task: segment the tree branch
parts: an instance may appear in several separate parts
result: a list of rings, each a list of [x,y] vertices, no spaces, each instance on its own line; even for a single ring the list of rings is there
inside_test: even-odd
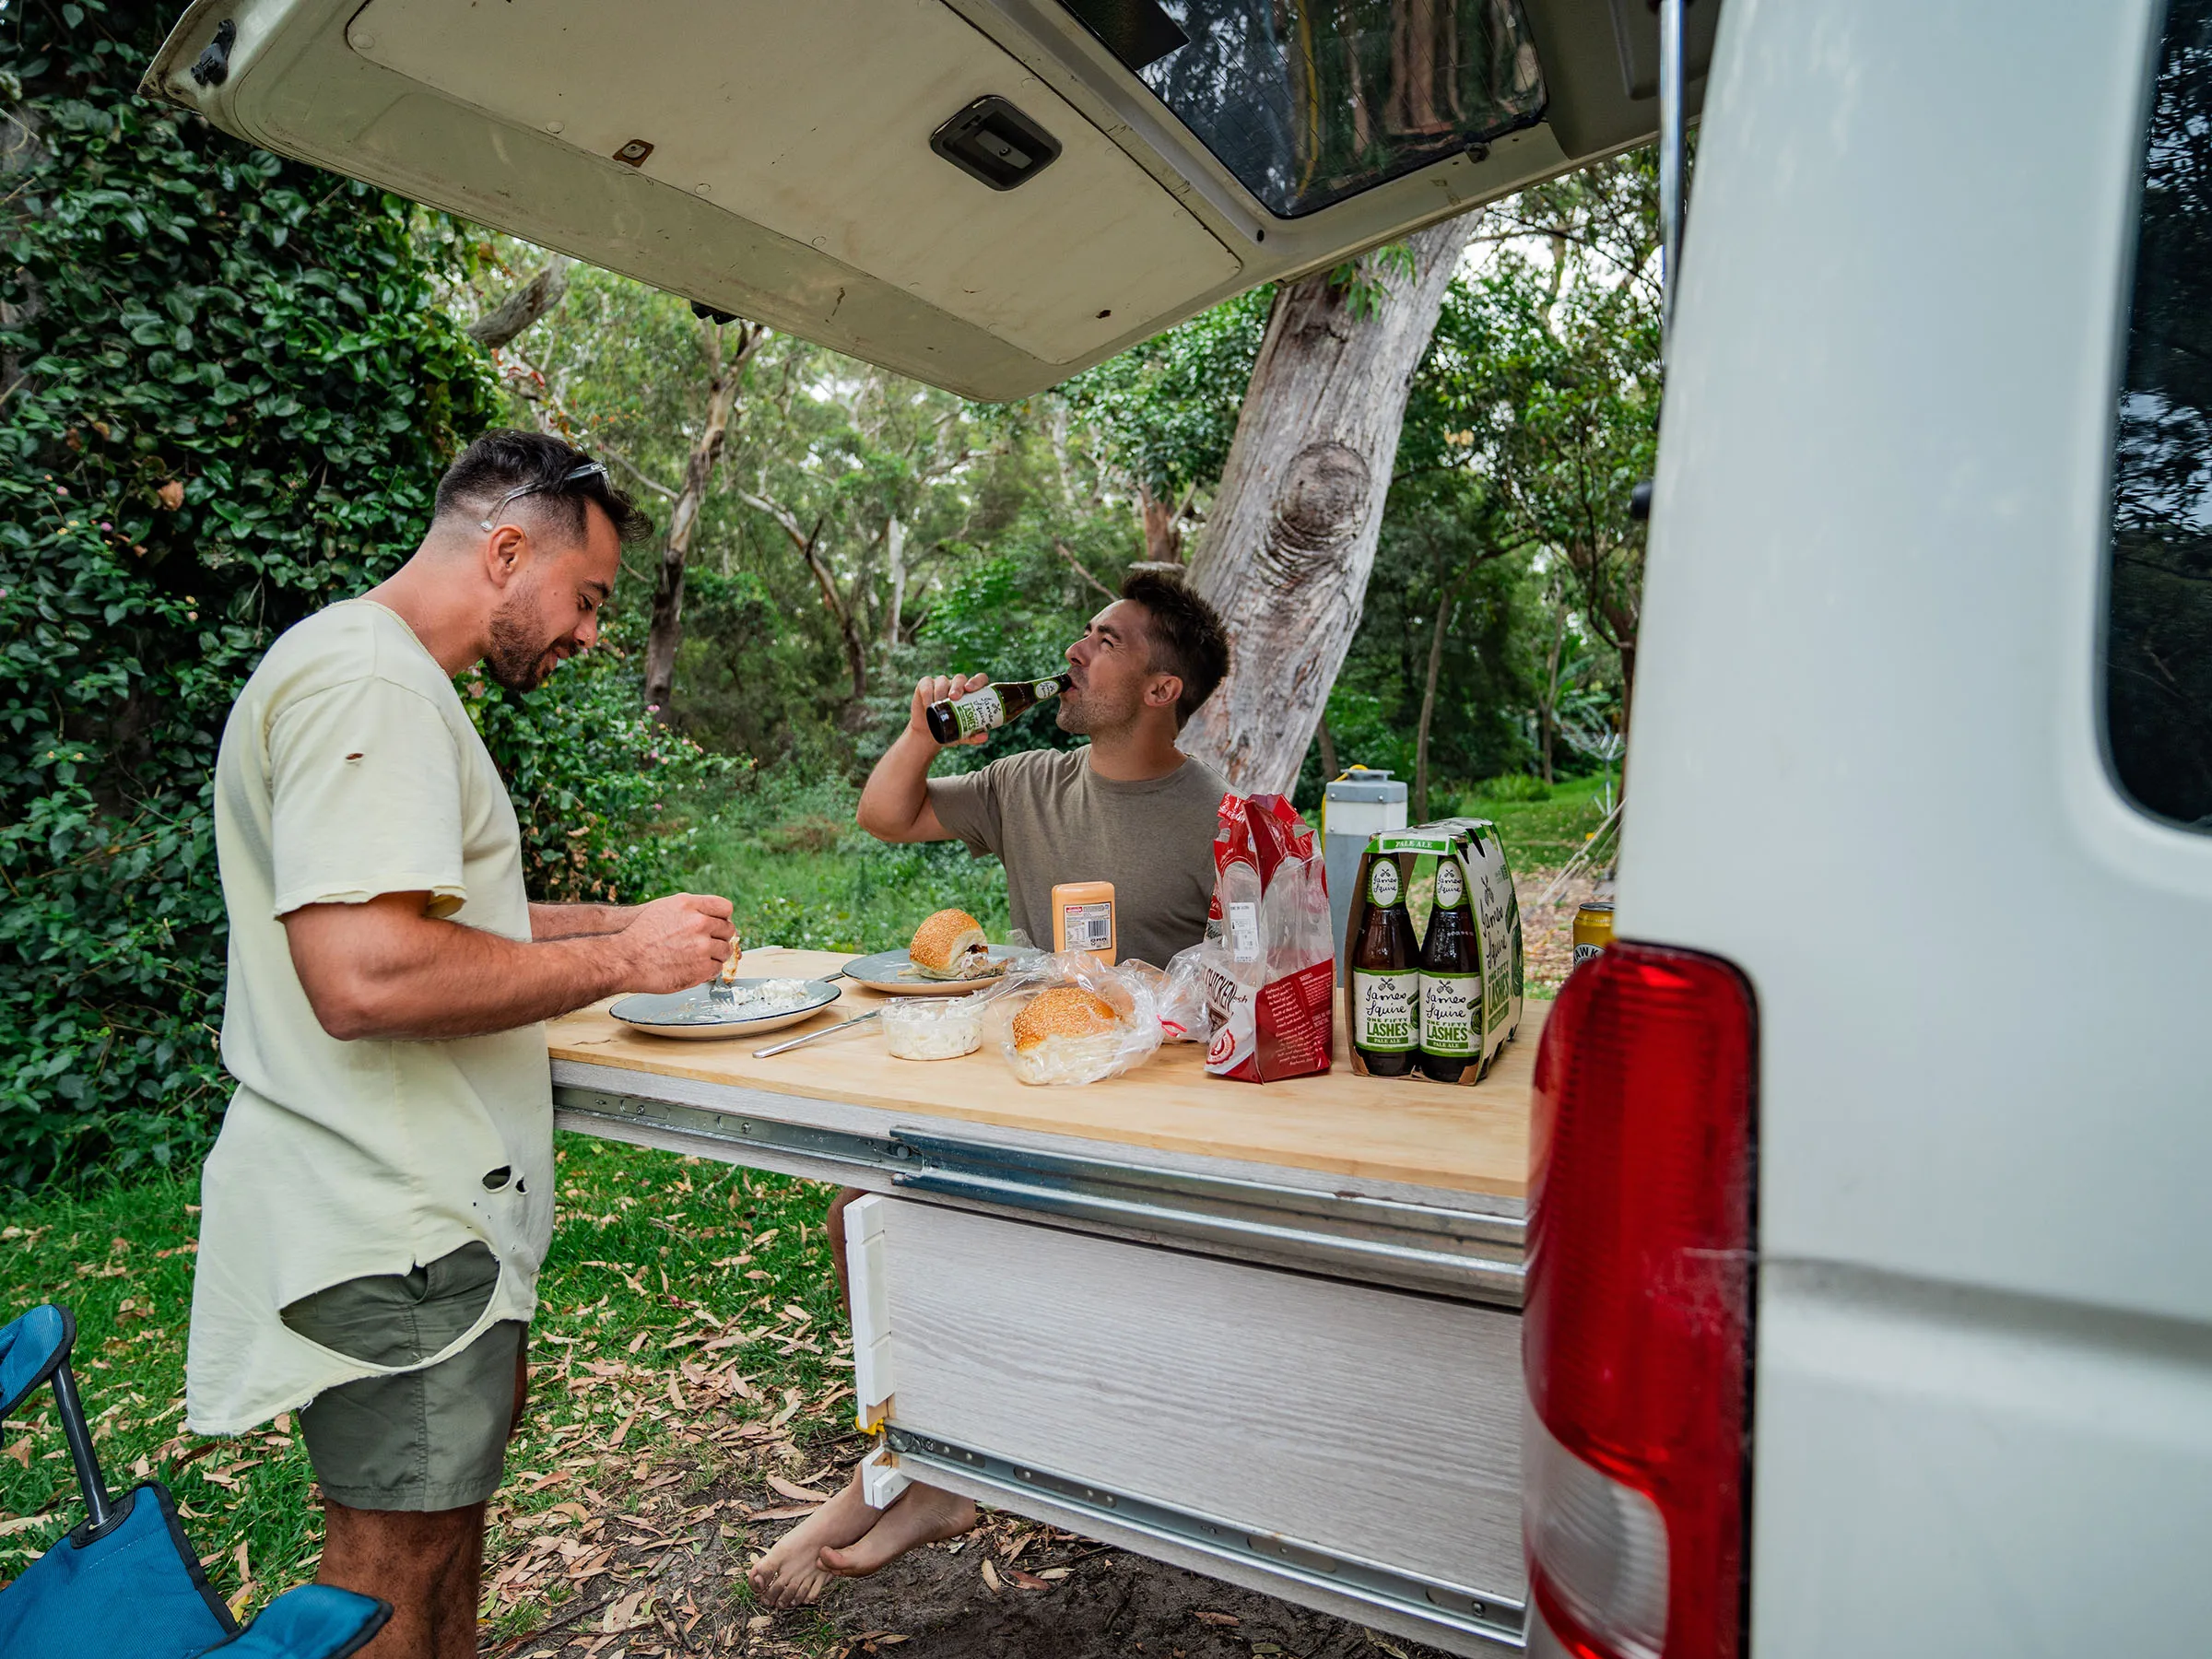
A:
[[[1062,539],[1055,537],[1053,542],[1056,552],[1092,587],[1111,600],[1119,596],[1085,567]]]
[[[639,483],[668,501],[674,501],[679,492],[665,486],[649,476],[635,463],[604,439],[594,438],[593,447],[615,461]]]

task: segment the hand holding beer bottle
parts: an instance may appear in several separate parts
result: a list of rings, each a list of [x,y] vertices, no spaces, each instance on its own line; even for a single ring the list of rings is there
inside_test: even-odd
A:
[[[1039,703],[1068,688],[1073,677],[1065,673],[1032,681],[989,682],[984,676],[932,679],[917,686],[915,709],[920,729],[939,746],[982,742],[988,732],[1016,718]],[[924,687],[935,690],[936,695],[924,700]]]
[[[990,734],[988,727],[956,735],[950,743],[939,736],[930,717],[932,706],[942,706],[988,688],[988,676],[981,675],[925,677],[916,683],[911,709],[909,730],[940,746],[974,746],[987,741]]]

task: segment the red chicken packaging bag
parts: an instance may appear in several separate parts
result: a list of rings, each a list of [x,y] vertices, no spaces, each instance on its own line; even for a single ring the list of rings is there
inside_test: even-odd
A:
[[[1284,795],[1224,796],[1214,848],[1217,871],[1214,910],[1221,933],[1211,947],[1206,977],[1210,1033],[1206,1069],[1215,1076],[1262,1082],[1328,1071],[1332,1040],[1333,937],[1322,853],[1314,835]]]

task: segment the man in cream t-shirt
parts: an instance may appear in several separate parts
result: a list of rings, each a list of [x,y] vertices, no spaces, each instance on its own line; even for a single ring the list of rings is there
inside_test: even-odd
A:
[[[528,690],[594,640],[624,541],[651,528],[595,464],[559,440],[502,430],[473,443],[441,479],[426,539],[387,582],[304,620],[279,638],[234,702],[215,773],[217,845],[230,932],[222,1056],[239,1085],[206,1167],[188,1362],[188,1423],[198,1433],[228,1436],[296,1409],[327,1512],[320,1580],[384,1599],[396,1609],[370,1654],[448,1659],[475,1654],[484,1512],[524,1400],[524,1343],[555,1199],[548,1066],[541,1021],[618,991],[677,990],[712,977],[735,948],[726,900],[681,894],[639,907],[539,905],[527,900],[513,806],[451,682],[476,663],[503,687]]]

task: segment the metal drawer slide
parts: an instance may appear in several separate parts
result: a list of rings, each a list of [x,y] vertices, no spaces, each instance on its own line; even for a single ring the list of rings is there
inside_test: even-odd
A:
[[[894,1126],[879,1135],[788,1122],[755,1112],[718,1110],[559,1084],[553,1091],[560,1126],[594,1134],[642,1125],[700,1157],[747,1163],[762,1152],[788,1154],[829,1173],[868,1176],[906,1193],[1117,1230],[1172,1243],[1225,1248],[1339,1276],[1511,1308],[1522,1305],[1524,1222],[1518,1218],[1223,1176],[1197,1174],[1137,1162],[1049,1152]]]
[[[1039,1497],[1084,1519],[1098,1532],[1125,1531],[1194,1550],[1220,1561],[1247,1564],[1314,1590],[1332,1592],[1381,1610],[1514,1648],[1524,1645],[1524,1607],[1513,1600],[1437,1583],[1400,1570],[1241,1527],[1230,1522],[1109,1490],[893,1426],[888,1429],[888,1441],[903,1473],[924,1480],[949,1476],[962,1488],[981,1487],[1014,1509]]]

